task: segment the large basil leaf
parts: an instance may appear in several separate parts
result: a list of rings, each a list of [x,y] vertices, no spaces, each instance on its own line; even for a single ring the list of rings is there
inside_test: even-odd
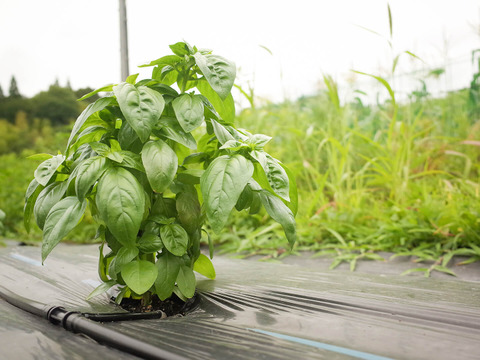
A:
[[[290,201],[289,192],[289,179],[287,174],[283,167],[279,163],[278,161],[268,154],[262,151],[253,150],[250,154],[253,158],[259,162],[263,169],[267,178],[269,184],[274,192],[281,197],[287,201]]]
[[[90,116],[96,112],[101,110],[110,105],[113,100],[113,97],[104,97],[97,100],[93,103],[88,105],[82,113],[80,114],[75,123],[67,143],[66,152],[67,153],[71,143],[74,138],[85,122]]]
[[[145,208],[145,198],[143,188],[136,178],[126,169],[119,167],[113,167],[106,170],[98,182],[96,198],[95,200],[99,214],[114,237],[124,246],[133,246],[136,242],[136,238],[142,221]]]
[[[162,193],[167,189],[174,179],[178,166],[178,158],[174,151],[162,140],[158,140],[154,141],[150,141],[145,144],[142,150],[142,162],[145,169],[148,180],[153,190],[158,193]]]
[[[182,94],[173,101],[172,105],[179,123],[185,132],[190,132],[192,131],[201,125],[204,119],[204,108],[203,103],[200,97],[196,95],[188,94]]]
[[[161,94],[145,86],[139,86],[138,88],[131,84],[127,83],[122,83],[114,87],[114,93],[117,98],[120,108],[128,123],[135,131],[142,142],[147,141],[155,124],[161,116],[165,103]]]
[[[266,190],[260,190],[259,194],[261,201],[267,212],[271,217],[283,227],[285,234],[291,247],[295,243],[296,239],[296,226],[294,216],[292,212],[282,201],[282,200],[272,194]]]
[[[61,155],[56,155],[51,158],[46,160],[40,164],[37,168],[34,173],[35,179],[40,185],[46,186],[58,168],[65,160],[65,156]]]
[[[101,176],[106,169],[108,168],[109,164],[106,158],[97,156],[84,160],[78,167],[77,176],[75,182],[75,190],[76,194],[81,201],[84,198],[89,190]]]
[[[193,55],[198,66],[212,88],[219,96],[223,101],[229,95],[235,79],[236,73],[236,68],[234,63],[220,56],[212,54],[208,54],[204,55],[198,52]]]
[[[43,189],[40,193],[35,203],[34,210],[34,216],[36,221],[39,228],[43,230],[44,225],[48,214],[55,204],[57,204],[63,197],[67,189],[68,182],[54,182]]]
[[[178,256],[182,256],[186,253],[188,244],[188,234],[180,225],[176,224],[169,224],[161,227],[160,232],[161,238],[164,245],[168,251],[174,255]]]
[[[136,294],[141,295],[150,289],[153,285],[157,277],[158,271],[154,263],[144,260],[137,260],[129,263],[124,266],[121,272],[122,277],[128,287],[136,293]]]
[[[178,274],[176,281],[177,281],[177,285],[181,293],[187,298],[192,298],[195,293],[196,281],[195,276],[191,267],[185,265],[181,265]]]
[[[78,224],[84,214],[87,203],[86,201],[81,201],[75,196],[70,196],[63,199],[55,205],[53,207],[48,214],[43,230],[42,257],[42,264],[53,249],[60,241],[63,238]]]
[[[226,222],[231,211],[235,205],[241,193],[253,174],[254,168],[253,164],[243,156],[236,154],[232,156],[225,155],[218,158],[213,161],[202,176],[200,180],[201,189],[208,219],[214,232],[218,233],[223,227]]]
[[[196,87],[200,92],[210,103],[214,108],[220,117],[225,121],[229,123],[233,123],[235,116],[235,106],[233,98],[230,93],[223,101],[219,95],[215,92],[207,81],[198,81]]]
[[[180,260],[177,256],[173,255],[166,251],[159,258],[156,263],[156,266],[158,270],[158,274],[157,278],[155,282],[155,289],[158,296],[162,301],[170,297],[172,294],[175,284],[180,268]]]
[[[158,132],[165,137],[185,146],[190,149],[196,149],[197,145],[195,139],[191,133],[187,132],[183,129],[175,118],[170,118],[162,117],[161,120],[160,126],[162,126]]]

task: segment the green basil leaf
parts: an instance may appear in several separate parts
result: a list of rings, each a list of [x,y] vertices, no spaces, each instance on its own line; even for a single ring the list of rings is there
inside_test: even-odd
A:
[[[253,193],[250,187],[247,184],[243,190],[235,206],[238,212],[239,211],[249,208],[252,203],[253,199]]]
[[[34,210],[34,216],[36,221],[39,228],[43,230],[44,225],[48,214],[55,204],[57,204],[63,197],[67,189],[68,183],[66,182],[54,182],[43,189],[40,193],[35,203]]]
[[[169,95],[172,97],[176,97],[179,95],[177,91],[171,87],[165,84],[159,83],[158,84],[157,80],[153,80],[155,83],[148,84],[148,88],[149,87],[154,90],[161,93],[163,95]]]
[[[118,152],[118,154],[122,157],[121,166],[137,170],[143,173],[145,173],[145,169],[143,165],[141,160],[141,156],[135,153],[130,151],[123,150]]]
[[[127,121],[123,122],[121,127],[118,133],[118,140],[120,145],[122,149],[131,150],[135,143],[137,142],[141,142],[135,131],[129,124]]]
[[[153,206],[152,205],[151,214],[154,215],[158,215],[163,216],[167,218],[175,218],[177,215],[176,207],[176,203],[174,199],[168,198],[164,198],[161,196],[157,196],[157,198]]]
[[[136,239],[143,217],[145,206],[145,197],[143,188],[136,178],[126,169],[119,167],[108,168],[98,182],[96,198],[95,200],[99,214],[114,237],[124,246],[131,246],[136,243]]]
[[[228,219],[229,214],[237,202],[242,191],[252,176],[254,169],[253,164],[243,156],[236,154],[232,156],[225,155],[217,158],[211,163],[201,178],[200,184],[207,216],[214,232],[218,233],[223,227]]]
[[[222,125],[216,121],[212,119],[211,121],[214,131],[215,135],[220,143],[223,145],[229,141],[235,141],[235,139],[231,133]]]
[[[177,173],[177,180],[185,184],[188,184],[195,185],[200,183],[200,179],[203,174],[205,171],[202,169],[188,169]]]
[[[255,149],[257,149],[261,150],[272,138],[272,137],[262,134],[254,134],[248,138],[247,143],[255,146]]]
[[[109,248],[116,254],[120,249],[123,245],[117,240],[108,228],[106,228],[105,231],[105,239]]]
[[[202,229],[203,232],[207,235],[207,239],[209,248],[209,253],[210,259],[213,259],[214,253],[214,245],[209,233],[206,230]]]
[[[40,185],[46,186],[58,168],[65,160],[65,156],[61,155],[56,155],[51,158],[46,160],[40,164],[37,168],[34,173],[35,179]]]
[[[107,145],[103,143],[97,142],[92,142],[91,144],[90,142],[90,147],[100,156],[105,157],[111,152],[111,148]]]
[[[189,50],[185,42],[178,42],[172,45],[169,45],[170,48],[173,52],[175,54],[182,57],[186,55],[189,55]]]
[[[180,268],[180,260],[177,256],[173,255],[168,252],[164,252],[159,258],[155,264],[158,270],[158,274],[157,278],[155,282],[155,291],[158,296],[162,301],[170,297],[172,294],[175,284]]]
[[[168,118],[162,117],[160,125],[163,126],[157,131],[165,137],[185,146],[190,149],[196,149],[197,145],[195,139],[191,133],[185,131],[180,125],[178,121],[174,118]]]
[[[36,200],[41,191],[44,189],[44,186],[40,185],[34,178],[30,183],[27,189],[25,198],[24,211],[24,226],[28,233],[30,230],[30,224],[33,211]]]
[[[79,98],[78,101],[82,101],[100,92],[111,92],[113,89],[114,84],[111,84],[104,86],[86,94]]]
[[[142,142],[147,141],[153,128],[159,119],[163,111],[165,103],[161,94],[145,86],[139,86],[138,88],[131,84],[127,83],[122,83],[114,87],[114,93],[117,98],[120,108],[128,123],[135,131]]]
[[[116,151],[111,151],[105,156],[109,159],[116,162],[117,163],[123,163],[124,159],[120,152]]]
[[[158,140],[154,141],[150,141],[145,144],[142,150],[142,162],[145,169],[148,180],[153,190],[158,193],[163,193],[171,184],[175,176],[178,166],[178,158],[174,151],[162,140]]]
[[[188,244],[188,235],[186,231],[180,225],[176,224],[169,224],[161,227],[160,232],[161,238],[164,245],[167,250],[174,255],[178,256],[182,256],[186,253]]]
[[[198,52],[193,55],[198,66],[212,88],[219,96],[223,101],[229,95],[235,79],[236,73],[236,68],[234,63],[220,56],[212,54],[208,54],[204,55]]]
[[[110,105],[113,100],[113,97],[105,97],[97,100],[93,103],[88,105],[82,113],[80,114],[75,123],[67,143],[66,152],[67,153],[72,141],[78,132],[85,122],[90,116],[96,112],[101,110]]]
[[[178,194],[176,198],[176,208],[178,213],[178,217],[181,224],[185,229],[188,233],[192,233],[196,231],[200,225],[201,211],[201,207],[198,198],[198,196],[192,193],[187,193],[183,192]]]
[[[77,168],[77,176],[75,182],[75,190],[76,194],[80,200],[84,199],[86,195],[90,189],[102,175],[109,166],[109,164],[106,159],[107,158],[97,156],[84,160]]]
[[[145,232],[139,240],[137,244],[137,245],[139,249],[142,253],[155,253],[163,249],[163,243],[159,236],[155,234],[151,233]]]
[[[157,267],[151,262],[144,260],[136,260],[125,265],[121,272],[122,277],[128,287],[136,293],[136,294],[141,295],[150,289],[154,284],[157,277],[158,273]]]
[[[173,101],[172,105],[179,123],[185,132],[190,132],[192,131],[201,125],[204,119],[204,106],[201,98],[195,95],[189,94],[182,94]]]
[[[298,195],[296,182],[295,178],[293,174],[285,165],[280,162],[281,167],[282,166],[286,173],[288,177],[289,181],[289,194],[290,202],[287,203],[287,205],[290,209],[292,212],[294,216],[296,216],[298,209]]]
[[[207,81],[198,81],[196,87],[204,97],[205,96],[221,118],[228,123],[233,123],[235,116],[235,106],[233,98],[230,93],[223,101],[220,97],[212,88]]]
[[[97,142],[101,140],[104,134],[105,134],[109,131],[103,127],[99,126],[90,126],[92,127],[88,127],[79,134],[77,139],[74,143],[70,148],[70,150],[74,150],[78,149],[81,145],[88,143],[95,142]]]
[[[178,274],[176,281],[177,281],[177,285],[180,291],[186,298],[190,298],[194,296],[195,292],[196,282],[195,276],[191,267],[185,265],[181,265]]]
[[[195,261],[193,270],[201,274],[210,279],[215,279],[216,275],[214,267],[212,263],[208,257],[202,254],[201,253],[196,261]]]
[[[56,245],[77,225],[84,215],[87,203],[86,201],[80,201],[76,196],[71,196],[63,199],[52,207],[47,216],[43,230],[42,257],[42,264],[46,258]]]
[[[119,249],[115,258],[115,273],[117,273],[121,272],[122,268],[127,264],[137,257],[139,253],[139,249],[135,246],[129,246],[127,247],[123,247]]]
[[[154,68],[152,72],[152,78],[159,82],[168,86],[174,84],[177,80],[179,73],[175,69],[173,66],[167,65],[163,66],[159,65]]]
[[[260,211],[262,204],[260,197],[257,192],[253,192],[252,195],[252,201],[249,208],[249,212],[247,212],[251,215],[256,214]]]
[[[112,256],[104,256],[103,249],[104,249],[105,241],[102,241],[101,245],[99,247],[99,253],[98,270],[98,274],[101,280],[105,282],[109,281],[106,271],[107,271],[107,264],[109,259],[110,261],[111,257]],[[99,234],[99,233],[103,233],[102,238],[106,237],[105,236],[105,228],[104,226],[100,226],[97,230],[96,239]],[[112,251],[107,255],[113,255]]]
[[[135,85],[136,80],[139,74],[138,72],[137,74],[133,74],[128,76],[125,81],[125,82],[129,83],[133,85]]]
[[[168,55],[155,60],[154,60],[147,64],[141,65],[139,67],[159,66],[161,68],[167,65],[174,65],[181,61],[182,61],[183,58],[177,55]]]
[[[87,300],[87,301],[94,297],[95,297],[104,293],[107,291],[116,284],[117,284],[117,282],[113,280],[111,280],[101,284],[90,293],[85,300]]]
[[[31,155],[26,158],[32,160],[36,161],[40,161],[42,162],[49,159],[53,157],[53,155],[44,153],[40,153],[32,155]]]
[[[268,214],[277,222],[283,227],[285,234],[290,245],[292,248],[296,240],[296,226],[294,216],[292,212],[282,201],[282,200],[272,194],[266,190],[260,190],[259,195],[260,199]]]
[[[264,171],[267,178],[269,184],[273,191],[279,196],[287,201],[290,201],[289,192],[289,179],[287,174],[284,169],[279,163],[278,161],[268,154],[262,151],[257,150],[253,150],[250,154],[253,158],[259,162]]]

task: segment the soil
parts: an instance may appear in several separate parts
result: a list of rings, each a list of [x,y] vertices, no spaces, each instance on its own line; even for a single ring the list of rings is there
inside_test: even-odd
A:
[[[150,305],[146,306],[142,305],[141,300],[126,298],[122,299],[120,306],[127,311],[134,313],[150,313],[155,312],[157,313],[161,311],[167,315],[165,316],[183,316],[195,308],[198,303],[198,295],[196,294],[186,302],[182,300],[173,293],[170,298],[162,301],[156,296],[152,297],[152,301]]]

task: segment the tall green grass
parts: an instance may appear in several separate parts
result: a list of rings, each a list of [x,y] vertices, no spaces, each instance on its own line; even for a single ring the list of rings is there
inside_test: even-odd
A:
[[[331,77],[325,76],[326,92],[294,102],[243,111],[239,116],[238,125],[260,133],[266,132],[274,137],[268,150],[275,156],[283,159],[296,175],[300,199],[297,220],[300,235],[296,250],[311,250],[320,255],[334,255],[333,267],[346,260],[354,270],[358,258],[382,259],[377,252],[393,252],[399,255],[414,255],[420,260],[433,260],[433,265],[420,269],[428,275],[432,270],[451,272],[447,267],[453,255],[467,255],[471,261],[480,260],[480,142],[480,123],[469,115],[467,90],[453,93],[442,99],[423,98],[419,100],[399,104],[391,87],[384,79],[375,77],[384,87],[390,98],[383,104],[368,107],[359,102],[342,105],[339,100],[337,86]],[[261,215],[249,221],[239,215],[233,218],[229,233],[222,237],[222,250],[248,253],[263,254],[271,259],[287,253],[279,241],[280,230]],[[258,230],[251,233],[252,225]]]

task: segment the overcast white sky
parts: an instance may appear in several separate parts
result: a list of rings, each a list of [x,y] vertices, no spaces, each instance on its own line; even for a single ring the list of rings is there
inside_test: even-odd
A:
[[[377,73],[391,62],[391,53],[384,39],[356,26],[361,25],[388,37],[389,31],[386,0],[294,0],[245,0],[239,1],[211,0],[195,1],[127,0],[127,8],[131,73],[138,72],[136,66],[169,53],[168,45],[184,39],[196,47],[213,49],[215,53],[235,61],[239,70],[239,83],[245,85],[247,80],[253,81],[257,94],[273,100],[313,93],[318,87],[322,74],[328,73],[341,82],[351,77],[350,69]],[[68,79],[74,89],[89,86],[94,88],[120,81],[118,0],[0,0],[0,85],[7,94],[11,76],[15,75],[21,93],[29,97],[46,88],[57,78],[63,86]],[[463,63],[467,73],[464,80],[460,75],[451,81],[464,82],[471,77],[470,52],[480,46],[480,2],[476,0],[390,0],[393,17],[394,53],[409,50],[422,57],[428,66],[442,66],[446,60]],[[405,56],[400,71],[426,66]],[[269,47],[273,55],[262,49],[259,45]]]

